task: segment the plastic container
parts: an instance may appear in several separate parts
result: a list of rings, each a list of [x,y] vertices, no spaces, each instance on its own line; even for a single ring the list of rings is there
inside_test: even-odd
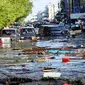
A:
[[[69,62],[70,62],[70,58],[62,58],[62,62],[66,63]]]
[[[2,37],[1,39],[2,43],[2,47],[5,48],[10,48],[11,46],[11,38],[9,37]]]
[[[49,77],[54,78],[62,76],[61,75],[61,73],[59,72],[44,72],[43,77]]]

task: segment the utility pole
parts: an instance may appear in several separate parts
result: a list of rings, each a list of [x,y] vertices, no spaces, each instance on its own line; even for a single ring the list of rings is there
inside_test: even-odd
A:
[[[70,14],[71,10],[70,5],[70,0],[69,1],[69,25],[71,23]]]
[[[80,0],[78,0],[79,4],[79,8],[81,4],[80,5]]]
[[[72,1],[72,14],[74,11],[73,12],[74,9],[74,5],[73,0]]]
[[[79,13],[80,11],[80,7],[81,3],[80,5],[80,0],[78,0],[79,4]]]

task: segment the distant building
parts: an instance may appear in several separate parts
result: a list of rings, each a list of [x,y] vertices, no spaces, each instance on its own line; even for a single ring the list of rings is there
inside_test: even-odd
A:
[[[56,14],[59,10],[61,10],[60,4],[61,0],[57,0],[55,4],[49,3],[48,8],[48,10],[49,20],[53,20]]]
[[[47,18],[48,20],[48,7],[46,5],[45,10],[41,11],[40,10],[37,14],[37,20],[42,20]]]
[[[65,10],[68,14],[70,10],[71,11],[73,12],[71,13],[85,13],[85,0],[64,0],[65,4]]]
[[[37,14],[37,20],[42,20],[42,12],[40,10]]]
[[[69,0],[64,0],[65,6],[65,10],[67,14],[69,11]]]
[[[31,18],[31,22],[33,22],[37,21],[37,15],[32,15]]]

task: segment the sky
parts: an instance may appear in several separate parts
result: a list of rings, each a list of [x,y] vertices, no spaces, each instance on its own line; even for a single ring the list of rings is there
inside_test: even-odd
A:
[[[32,14],[31,14],[28,16],[27,17],[25,20],[26,21],[28,21],[33,13],[34,16],[35,15],[40,11],[43,11],[45,9],[46,5],[47,5],[51,2],[52,3],[56,3],[57,0],[31,0],[33,3]]]
[[[47,5],[51,2],[52,3],[56,3],[57,0],[33,0],[33,6],[34,4],[33,11],[32,10],[33,14],[35,14],[39,11],[40,11],[44,10],[46,5]]]

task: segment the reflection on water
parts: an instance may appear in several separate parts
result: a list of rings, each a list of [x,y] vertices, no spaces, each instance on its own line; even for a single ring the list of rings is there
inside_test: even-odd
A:
[[[85,33],[81,33],[83,34],[77,35],[74,37],[70,36],[69,38],[67,37],[60,36],[48,38],[43,38],[43,40],[38,41],[36,44],[36,46],[43,47],[57,47],[68,46],[72,45],[70,46],[81,45],[85,46]]]
[[[81,33],[83,34],[77,35],[74,37],[70,36],[68,39],[68,36],[62,36],[50,37],[46,38],[48,37],[45,37],[40,40],[37,40],[37,42],[19,42],[21,43],[16,42],[12,42],[12,48],[19,48],[24,49],[22,48],[27,48],[37,45],[35,46],[44,47],[42,46],[47,47],[51,47],[49,46],[54,47],[59,47],[73,45],[73,46],[77,45],[81,45],[85,46],[85,33]]]

